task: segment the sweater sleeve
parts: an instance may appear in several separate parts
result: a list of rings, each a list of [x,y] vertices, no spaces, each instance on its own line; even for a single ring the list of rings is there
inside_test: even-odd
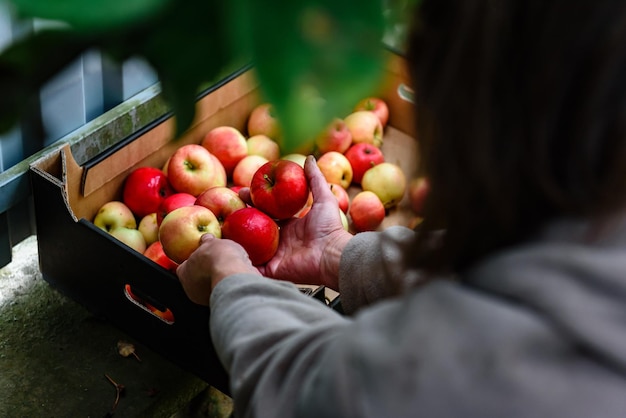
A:
[[[352,314],[362,307],[368,305],[377,300],[401,294],[421,280],[420,271],[405,267],[412,264],[410,259],[411,255],[410,248],[415,237],[415,231],[399,226],[393,226],[381,232],[365,232],[355,235],[349,242],[342,254],[339,272],[339,290],[343,309],[346,314]]]

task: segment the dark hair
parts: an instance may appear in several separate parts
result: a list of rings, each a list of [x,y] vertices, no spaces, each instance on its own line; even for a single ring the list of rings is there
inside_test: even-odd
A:
[[[436,249],[428,248],[424,239],[418,243],[420,259],[429,270],[462,270],[491,252],[526,240],[548,222],[558,217],[584,217],[600,219],[626,206],[626,3],[622,0],[567,1],[559,0],[423,0],[410,38],[408,57],[416,91],[417,126],[423,172],[429,177],[431,189],[421,230],[447,229],[442,244]]]

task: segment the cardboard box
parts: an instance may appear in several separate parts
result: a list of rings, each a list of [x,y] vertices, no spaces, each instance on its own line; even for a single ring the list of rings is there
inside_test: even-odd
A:
[[[254,106],[260,102],[258,87],[252,68],[241,69],[210,89],[197,102],[198,114],[192,128],[180,139],[172,140],[174,119],[166,115],[96,158],[80,166],[75,161],[68,146],[31,164],[31,176],[34,198],[40,267],[44,278],[49,284],[179,366],[194,373],[218,389],[228,393],[228,379],[212,347],[208,328],[209,310],[194,304],[188,300],[176,276],[96,227],[91,222],[100,206],[109,200],[120,199],[123,181],[132,169],[142,166],[161,166],[177,147],[187,143],[199,143],[206,132],[219,125],[231,125],[245,132],[247,117]],[[413,105],[406,99],[408,80],[403,59],[390,53],[387,81],[380,95],[390,104],[390,118],[383,147],[387,160],[398,163],[409,177],[413,175],[417,166],[413,124]],[[129,298],[126,291],[129,285],[137,295],[163,311],[171,311],[174,321],[163,320]],[[391,212],[383,225],[406,224],[413,218],[405,198],[399,207]],[[312,296],[323,300],[323,292],[312,290]]]

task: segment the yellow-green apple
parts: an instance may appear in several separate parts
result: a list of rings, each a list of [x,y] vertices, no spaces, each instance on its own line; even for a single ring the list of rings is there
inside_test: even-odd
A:
[[[350,205],[349,214],[352,225],[357,232],[372,231],[377,229],[382,223],[386,214],[385,208],[383,204],[376,194],[370,191],[360,191],[353,198]]]
[[[359,100],[352,111],[362,111],[360,110],[370,111],[376,115],[380,121],[383,128],[385,128],[388,122],[389,116],[389,108],[386,102],[382,99],[378,97],[369,97]]]
[[[157,240],[148,246],[144,252],[143,255],[150,259],[164,268],[174,273],[179,265],[176,263],[167,256],[163,250],[163,247],[161,242]]]
[[[147,246],[158,240],[158,231],[157,214],[154,212],[143,217],[138,224],[137,229],[141,232],[144,237]]]
[[[267,215],[256,208],[252,207],[247,207],[234,212],[226,218],[222,227],[223,237],[234,241],[240,244],[246,251],[253,265],[260,265],[265,263],[273,257],[277,250],[279,242],[279,228],[275,221]]]
[[[159,239],[162,244],[165,254],[175,262],[179,264],[186,260],[200,245],[200,237],[205,234],[209,233],[217,238],[221,238],[221,228],[216,216],[208,209],[204,207],[195,205],[178,208],[167,214],[160,225],[159,232]]]
[[[415,214],[421,217],[424,215],[424,206],[427,196],[429,192],[429,183],[426,177],[418,177],[410,179],[408,187],[408,196],[410,205]]]
[[[342,186],[340,184],[330,183],[330,187],[331,191],[337,199],[339,207],[342,212],[347,213],[350,201],[349,195],[346,189]]]
[[[226,217],[235,211],[247,207],[246,203],[240,198],[237,192],[226,186],[217,186],[208,189],[198,196],[195,201],[195,205],[197,205],[205,207],[212,211],[222,225]]]
[[[146,215],[157,211],[158,207],[162,200],[174,192],[166,174],[160,169],[153,167],[139,167],[130,172],[124,181],[123,190],[123,202],[129,207],[136,217],[140,219]]]
[[[347,215],[341,210],[339,211],[342,225],[344,229],[344,230],[349,231],[349,223]]]
[[[247,129],[249,137],[261,134],[278,141],[281,137],[281,128],[280,123],[275,114],[274,111],[273,105],[269,103],[261,103],[253,108],[249,116],[247,123]]]
[[[265,158],[269,161],[276,160],[280,158],[280,148],[277,142],[270,138],[269,136],[261,134],[256,135],[252,136],[247,139],[247,155],[259,155]]]
[[[362,189],[374,192],[384,204],[385,208],[390,208],[396,206],[401,200],[405,193],[407,185],[406,176],[400,167],[396,164],[388,162],[383,162],[371,168],[365,172],[361,184]]]
[[[330,151],[320,156],[320,157],[317,161],[317,165],[328,183],[338,184],[347,189],[351,184],[353,176],[353,171],[349,161],[344,154],[334,151]]]
[[[109,234],[133,249],[140,253],[144,252],[146,248],[146,243],[143,234],[137,229],[128,228],[121,226],[112,229]]]
[[[254,206],[275,219],[283,220],[294,216],[299,210],[303,208],[310,196],[310,191],[304,169],[296,163],[288,160],[274,160],[266,163],[257,170],[253,176],[250,187],[250,197]]]
[[[343,153],[349,148],[352,142],[352,135],[343,119],[339,118],[334,118],[315,138],[315,145],[319,155],[332,151]]]
[[[156,221],[158,226],[160,226],[165,216],[170,212],[180,207],[186,206],[190,206],[194,204],[196,200],[196,196],[186,192],[176,192],[163,200],[158,209],[156,213]]]
[[[306,159],[306,155],[298,153],[291,153],[285,155],[281,157],[281,159],[288,160],[298,163],[300,166],[304,168],[305,161]]]
[[[131,229],[135,229],[137,226],[135,216],[129,207],[121,201],[108,201],[101,206],[95,216],[93,222],[96,226],[105,231],[108,232],[117,227],[123,227]]]
[[[249,155],[245,157],[238,163],[233,172],[233,181],[234,185],[240,186],[249,187],[253,176],[256,171],[264,164],[268,162],[267,158],[257,155]]]
[[[207,149],[198,144],[186,144],[176,149],[170,158],[167,170],[170,183],[177,192],[185,192],[196,196],[208,188],[216,186],[226,186],[226,180],[224,174],[224,168],[216,157],[211,154]]]
[[[357,184],[361,184],[362,179],[365,172],[372,167],[385,161],[384,155],[381,149],[369,143],[358,143],[351,146],[344,154],[352,166],[353,172],[353,177],[352,181]]]
[[[245,137],[239,130],[232,126],[227,126],[223,125],[212,129],[202,138],[201,145],[204,147],[220,161],[224,168],[227,176],[231,176],[235,166],[240,160],[248,154],[248,149]]]
[[[378,147],[381,147],[383,142],[383,128],[381,123],[376,114],[369,111],[361,110],[352,113],[345,117],[344,120],[352,135],[352,143],[362,143],[364,142],[372,144]]]

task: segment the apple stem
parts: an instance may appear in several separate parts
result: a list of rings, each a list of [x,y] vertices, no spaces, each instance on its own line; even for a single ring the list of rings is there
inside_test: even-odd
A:
[[[274,184],[274,182],[272,178],[266,174],[264,174],[263,177],[270,185],[271,186],[275,185]]]

